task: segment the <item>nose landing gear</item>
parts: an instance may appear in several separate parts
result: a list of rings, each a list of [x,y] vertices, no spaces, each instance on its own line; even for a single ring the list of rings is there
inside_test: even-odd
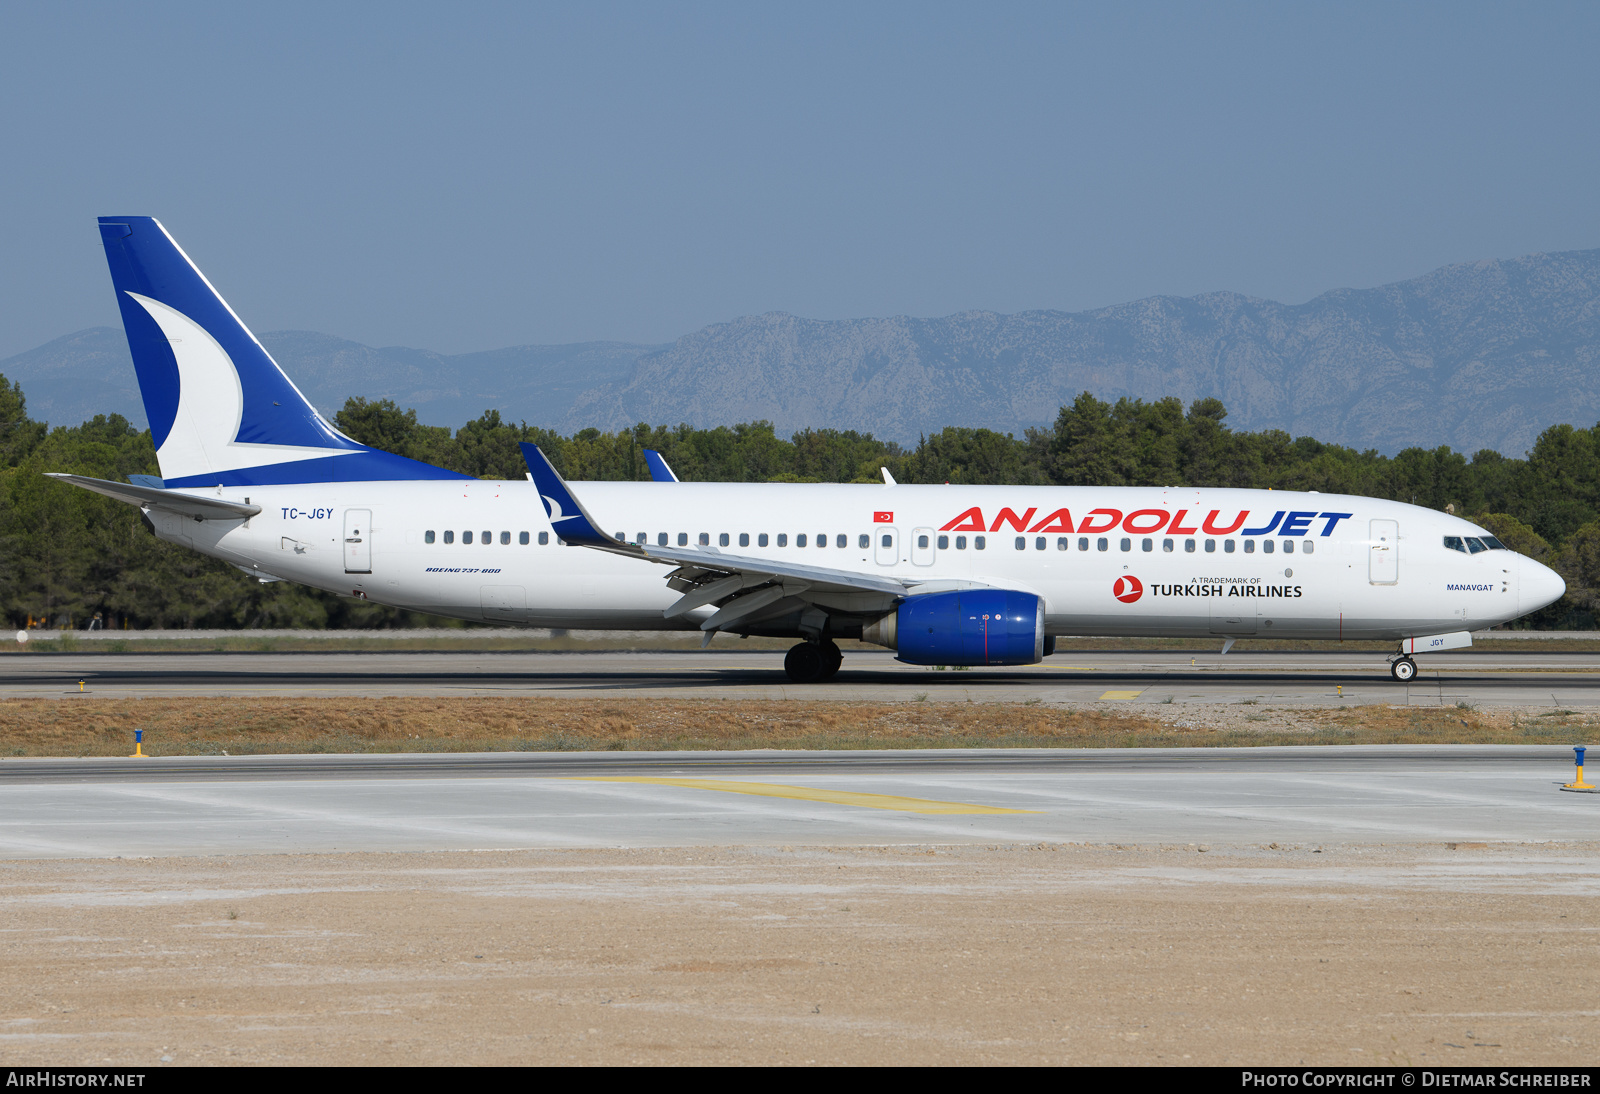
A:
[[[1402,656],[1391,662],[1390,667],[1391,674],[1395,680],[1403,683],[1411,681],[1417,673],[1417,666],[1414,660],[1408,656]]]
[[[823,682],[832,678],[842,665],[842,653],[832,640],[825,640],[819,643],[802,642],[791,648],[786,655],[784,665],[786,673],[794,683],[810,683]]]

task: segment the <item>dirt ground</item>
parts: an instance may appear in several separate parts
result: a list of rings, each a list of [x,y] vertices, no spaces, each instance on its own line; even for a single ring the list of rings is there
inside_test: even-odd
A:
[[[662,1063],[958,1064],[962,1063],[1591,1065],[1600,1049],[1596,958],[1600,927],[1600,844],[1427,846],[814,848],[287,856],[0,862],[0,1061],[8,1065]]]
[[[1592,731],[1600,715],[1559,709],[1363,706],[1313,709],[1239,703],[1155,705],[1136,712],[1102,703],[1065,707],[1026,703],[856,702],[725,700],[387,697],[286,699],[30,699],[0,700],[0,756],[126,756],[136,729],[144,730],[144,751],[156,756],[266,753],[734,749],[769,748],[1132,747],[1419,743],[1570,743],[1575,733]]]

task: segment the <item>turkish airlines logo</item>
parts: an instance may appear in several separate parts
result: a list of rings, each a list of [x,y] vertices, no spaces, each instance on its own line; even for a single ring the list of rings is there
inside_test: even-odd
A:
[[[1124,575],[1118,578],[1113,587],[1113,596],[1121,602],[1130,604],[1139,600],[1143,594],[1144,588],[1141,582],[1136,577]]]

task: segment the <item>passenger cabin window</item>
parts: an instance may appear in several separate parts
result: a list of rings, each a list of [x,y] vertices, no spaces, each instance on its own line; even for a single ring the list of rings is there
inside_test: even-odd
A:
[[[1026,538],[1020,536],[1015,538],[1014,543],[1015,550],[1021,551],[1026,549]]]
[[[1101,552],[1106,552],[1109,548],[1109,542],[1107,538],[1102,537],[1097,539],[1097,549]]]
[[[463,544],[469,544],[473,543],[473,539],[474,533],[471,531],[464,531],[462,534],[462,540]]]
[[[767,533],[758,534],[758,546],[763,548],[769,546],[769,537]]]
[[[657,545],[662,547],[669,546],[669,533],[662,532],[657,535]]]
[[[1224,541],[1224,553],[1235,553],[1235,541],[1231,539]]]
[[[776,546],[781,548],[787,546],[787,541],[788,539],[787,534],[778,534],[776,538]]]
[[[1262,551],[1269,554],[1274,552],[1275,548],[1274,541],[1267,539],[1262,541]]]
[[[870,547],[870,534],[861,534],[858,538],[858,548],[864,550]],[[947,546],[945,542],[941,542],[941,546]],[[943,541],[948,537],[941,537],[941,541]]]
[[[481,538],[480,542],[485,545],[492,544],[493,540],[492,532],[487,530],[486,530],[481,533]],[[623,538],[620,532],[618,536],[619,539]]]
[[[795,538],[795,545],[799,548],[803,548],[807,546],[808,542],[808,538],[806,534],[797,534]]]
[[[530,541],[530,534],[526,531],[519,532],[519,545],[529,545]]]
[[[835,546],[840,549],[844,549],[848,547],[848,536],[844,534],[838,534],[836,537],[836,542]]]
[[[1046,549],[1047,541],[1045,537],[1037,537],[1035,541],[1035,549],[1042,551]]]
[[[1216,541],[1213,539],[1206,539],[1204,542],[1204,549],[1206,553],[1215,553],[1216,549]]]
[[[502,531],[500,534],[500,543],[503,545],[510,545],[510,531]],[[643,542],[644,538],[644,533],[640,533],[640,542]]]
[[[816,538],[816,546],[819,548],[826,548],[828,545],[828,534],[818,534]]]
[[[1171,538],[1164,538],[1162,542],[1162,548],[1164,552],[1170,553],[1174,551],[1175,547],[1175,541]]]
[[[748,547],[750,544],[750,535],[747,533],[739,533],[739,546],[744,547]]]
[[[980,551],[986,549],[986,537],[982,536],[974,536],[974,549]]]
[[[698,546],[710,546],[710,534],[707,532],[702,532],[698,534]]]
[[[1078,549],[1081,551],[1088,551],[1090,548],[1090,542],[1088,538],[1084,537],[1080,537],[1078,543]]]
[[[723,547],[730,546],[730,535],[727,533],[720,533],[718,539],[718,545]]]
[[[1126,537],[1121,539],[1119,545],[1122,552],[1129,552],[1132,548],[1132,540]]]
[[[1247,554],[1255,552],[1255,541],[1246,539],[1243,543],[1243,551]]]
[[[919,549],[927,549],[930,544],[930,537],[925,534],[918,536],[917,545]]]
[[[677,545],[681,547],[688,545],[688,534],[680,532],[677,537]]]
[[[1291,540],[1283,540],[1283,553],[1290,554],[1294,553],[1294,547],[1295,541]]]
[[[538,545],[548,545],[549,539],[549,532],[540,532],[538,535]],[[450,533],[446,532],[447,542]]]
[[[433,544],[435,541],[435,530],[427,530],[424,534],[424,542],[427,544]]]
[[[885,533],[881,538],[881,546],[884,548],[889,548],[893,546],[893,536]]]
[[[939,535],[936,542],[938,550],[945,550],[949,549],[950,541],[948,536]],[[863,543],[862,547],[866,547],[866,543]]]
[[[1314,540],[1307,540],[1303,541],[1301,549],[1304,554],[1310,554],[1314,553],[1315,544]]]
[[[1148,537],[1141,540],[1141,547],[1142,551],[1148,553],[1153,551],[1154,543],[1153,539]]]
[[[967,547],[967,537],[963,536],[957,536],[955,540],[955,546],[957,550],[965,550]]]
[[[1066,537],[1058,537],[1056,543],[1057,551],[1065,551],[1069,549],[1069,539]]]

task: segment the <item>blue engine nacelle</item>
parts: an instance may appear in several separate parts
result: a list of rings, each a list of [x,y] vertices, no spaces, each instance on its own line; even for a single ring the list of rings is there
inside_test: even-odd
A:
[[[863,639],[897,650],[899,661],[924,665],[1003,665],[1039,663],[1045,652],[1043,600],[1035,594],[999,589],[971,589],[912,596],[901,603],[897,610],[864,627]]]

